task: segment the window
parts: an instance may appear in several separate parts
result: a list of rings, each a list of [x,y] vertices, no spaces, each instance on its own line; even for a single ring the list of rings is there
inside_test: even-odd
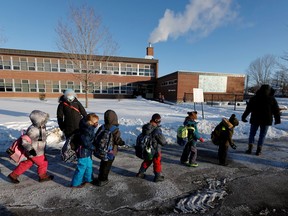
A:
[[[52,66],[52,71],[54,72],[58,72],[58,64],[54,64],[50,65]]]
[[[11,70],[11,61],[3,61],[4,69],[9,70]]]
[[[107,83],[107,89],[109,94],[113,94],[113,88],[114,84],[110,82],[111,83]]]
[[[45,92],[45,84],[43,83],[38,83],[38,86],[39,92]]]
[[[29,80],[23,80],[21,81],[22,87],[22,91],[25,92],[29,92]]]
[[[94,85],[93,93],[101,93],[100,90],[100,83],[98,82],[97,81]]]
[[[28,67],[27,58],[20,58],[20,64],[21,70],[28,70]]]
[[[35,71],[35,63],[33,62],[28,62],[28,70],[31,71]]]
[[[53,84],[53,92],[56,92],[54,93],[59,92],[59,84]]]
[[[20,62],[18,61],[13,61],[13,70],[20,70]]]
[[[5,92],[5,83],[4,79],[0,79],[0,92]]]
[[[37,71],[44,71],[44,63],[37,63]]]

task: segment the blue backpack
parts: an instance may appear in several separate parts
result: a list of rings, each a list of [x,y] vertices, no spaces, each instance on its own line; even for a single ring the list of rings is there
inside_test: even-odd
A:
[[[97,131],[94,143],[95,148],[94,155],[96,157],[100,159],[105,161],[109,161],[114,160],[115,156],[113,150],[113,133],[118,127],[113,125],[110,129],[106,129],[103,124]]]

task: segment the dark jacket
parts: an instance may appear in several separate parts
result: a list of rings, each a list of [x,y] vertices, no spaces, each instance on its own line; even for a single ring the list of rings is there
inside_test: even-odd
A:
[[[59,104],[57,110],[57,119],[59,127],[64,133],[66,137],[67,138],[71,136],[79,127],[80,119],[81,121],[82,117],[86,117],[87,114],[84,108],[80,102],[79,102],[76,97],[72,102],[70,102],[64,98],[63,97]]]
[[[244,121],[251,112],[250,122],[251,124],[258,125],[272,125],[273,119],[273,115],[275,120],[275,124],[279,124],[281,122],[280,117],[280,112],[278,104],[274,96],[273,95],[273,89],[271,92],[271,87],[268,85],[262,85],[260,89],[257,91],[255,96],[254,96],[250,99],[242,116],[242,121],[243,119]]]
[[[161,150],[161,146],[163,146],[167,144],[166,140],[164,136],[160,127],[158,126],[154,126],[150,123],[146,123],[148,124],[143,125],[142,130],[142,134],[146,135],[151,134],[152,134],[153,142],[153,148],[157,151],[155,152],[160,152]]]
[[[95,127],[92,126],[87,124],[87,122],[86,118],[82,118],[79,125],[80,142],[80,146],[77,151],[77,157],[81,158],[90,157],[92,156],[93,151],[95,148],[93,144],[94,139],[95,135]]]
[[[116,127],[112,133],[113,137],[113,150],[115,157],[117,154],[118,150],[118,146],[126,145],[124,144],[126,143],[122,140],[120,131],[118,127],[119,126],[117,114],[112,110],[107,110],[104,114],[104,127],[107,129],[111,129],[111,127],[116,126]],[[101,130],[101,126],[97,131],[95,137],[97,137],[97,135]]]
[[[220,132],[219,141],[219,145],[223,145],[227,147],[230,145],[230,146],[234,146],[234,142],[232,138],[234,133],[234,127],[238,125],[238,123],[234,126],[232,123],[233,127],[228,127],[224,120],[223,120],[216,126],[220,128],[219,129],[217,128]]]

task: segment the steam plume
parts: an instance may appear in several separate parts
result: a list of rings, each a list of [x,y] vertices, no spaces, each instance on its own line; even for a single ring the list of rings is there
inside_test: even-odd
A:
[[[199,37],[205,37],[215,29],[220,26],[223,25],[237,17],[237,12],[232,10],[232,0],[190,0],[189,4],[187,4],[183,13],[179,13],[175,14],[172,10],[166,9],[163,17],[159,21],[158,27],[154,29],[150,35],[149,42],[155,43],[168,40],[168,38],[172,38],[176,39],[186,33],[191,32],[195,33]]]

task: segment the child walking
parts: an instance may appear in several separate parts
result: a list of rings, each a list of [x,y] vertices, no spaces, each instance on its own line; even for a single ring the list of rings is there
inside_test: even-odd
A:
[[[181,163],[191,167],[198,167],[198,163],[196,162],[197,156],[197,146],[196,144],[198,139],[200,142],[204,142],[204,140],[199,134],[197,126],[198,122],[194,121],[197,119],[197,111],[192,111],[194,112],[187,112],[188,116],[186,117],[184,122],[183,125],[187,127],[188,133],[188,140],[183,150],[180,161],[181,161]]]
[[[154,182],[157,182],[164,181],[164,177],[165,176],[161,175],[162,170],[161,159],[161,146],[167,145],[166,144],[166,140],[164,136],[160,127],[161,120],[161,116],[157,113],[154,113],[149,123],[143,125],[142,129],[142,133],[146,135],[151,134],[152,136],[153,149],[155,150],[155,153],[152,159],[153,160],[146,159],[142,162],[141,166],[138,173],[137,173],[136,177],[143,178],[145,178],[145,172],[153,162],[153,170],[155,175],[154,180]]]
[[[236,114],[232,114],[229,120],[224,118],[216,127],[215,130],[219,129],[220,130],[219,141],[219,147],[218,151],[219,165],[226,166],[228,165],[227,161],[226,161],[229,145],[234,149],[236,149],[237,146],[234,143],[232,139],[233,133],[234,133],[234,129],[237,125],[238,127],[239,122],[235,115]]]
[[[8,177],[12,182],[16,184],[20,183],[18,177],[30,168],[35,164],[38,168],[37,170],[39,178],[39,182],[42,182],[52,180],[55,176],[47,174],[48,163],[47,159],[45,155],[46,139],[47,138],[46,131],[46,124],[49,118],[49,114],[38,110],[34,110],[30,113],[29,117],[32,123],[27,129],[26,134],[31,138],[32,144],[27,142],[24,138],[22,141],[22,145],[27,152],[26,156],[27,160],[20,162],[18,166],[14,170],[14,171],[9,174]]]
[[[120,146],[125,145],[125,143],[121,138],[121,134],[119,128],[118,117],[114,110],[107,110],[104,114],[104,122],[105,124],[100,127],[97,131],[95,137],[97,138],[98,135],[104,128],[110,130],[112,134],[113,140],[113,157],[106,160],[102,159],[100,163],[100,165],[98,177],[93,183],[97,186],[103,186],[109,183],[108,176],[112,166],[112,164],[114,160],[118,150],[118,145]],[[94,145],[96,145],[95,142]]]
[[[72,181],[71,186],[73,188],[79,188],[83,187],[86,183],[92,183],[93,179],[93,166],[92,155],[93,151],[95,148],[93,144],[94,139],[95,135],[95,129],[98,125],[98,123],[99,117],[94,113],[90,113],[80,121],[79,126],[79,134],[80,138],[79,142],[80,145],[76,151],[78,162]]]

